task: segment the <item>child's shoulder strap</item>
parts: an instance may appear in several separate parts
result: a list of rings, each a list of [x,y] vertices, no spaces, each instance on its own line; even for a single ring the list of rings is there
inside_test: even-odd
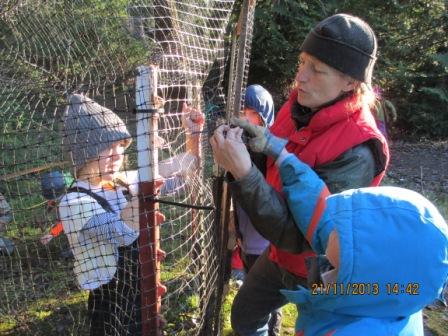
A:
[[[114,212],[108,201],[104,198],[95,193],[88,189],[82,187],[76,186],[75,187],[71,187],[66,190],[66,194],[73,192],[83,193],[88,195],[90,196],[97,201],[104,210],[108,212]]]

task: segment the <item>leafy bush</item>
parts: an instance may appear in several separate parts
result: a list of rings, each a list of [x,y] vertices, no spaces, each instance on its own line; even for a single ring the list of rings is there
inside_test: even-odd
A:
[[[295,74],[300,46],[304,38],[312,26],[322,18],[326,13],[325,8],[321,7],[317,2],[311,3],[304,1],[291,0],[277,1],[262,0],[257,2],[255,17],[254,30],[249,78],[249,83],[259,83],[272,91],[274,95],[283,93],[292,82]]]
[[[365,0],[313,1],[281,0],[273,1],[261,0],[257,3],[249,82],[265,85],[277,97],[287,91],[288,86],[293,80],[300,46],[308,31],[320,20],[335,13],[349,13],[363,18],[372,26],[378,38],[378,59],[374,74],[374,84],[381,86],[386,97],[394,103],[398,111],[398,120],[396,124],[396,134],[411,136],[423,136],[431,138],[448,138],[447,84],[448,80],[448,42],[445,35],[448,30],[448,4],[442,0],[411,0],[407,1],[389,0]]]

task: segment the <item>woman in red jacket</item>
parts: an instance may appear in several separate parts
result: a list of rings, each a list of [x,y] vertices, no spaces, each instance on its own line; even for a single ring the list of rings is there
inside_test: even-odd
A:
[[[385,139],[377,128],[370,110],[375,97],[370,87],[373,67],[376,60],[377,44],[375,36],[369,25],[357,17],[338,13],[322,21],[309,33],[301,47],[295,85],[288,100],[281,109],[271,129],[272,134],[287,140],[286,149],[313,168],[325,182],[332,193],[352,188],[378,185],[384,175],[389,158],[388,149]],[[272,160],[268,158],[266,180],[252,164],[245,152],[238,150],[238,132],[224,125],[215,131],[211,141],[216,161],[232,175],[229,183],[233,195],[247,213],[259,233],[271,242],[269,249],[259,258],[247,276],[243,285],[235,298],[232,309],[232,326],[239,335],[268,335],[267,324],[269,313],[287,303],[280,291],[283,288],[294,288],[299,284],[306,286],[307,267],[304,258],[315,255],[297,228],[281,194],[281,183],[278,171]]]

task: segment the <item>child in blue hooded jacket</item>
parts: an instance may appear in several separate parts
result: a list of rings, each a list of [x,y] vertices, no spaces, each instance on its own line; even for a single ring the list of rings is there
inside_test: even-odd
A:
[[[443,217],[432,203],[416,192],[398,187],[379,187],[354,189],[330,195],[325,184],[312,169],[284,149],[286,141],[272,135],[267,129],[251,125],[245,121],[233,120],[234,124],[241,127],[230,129],[227,138],[240,140],[243,128],[253,137],[249,143],[252,150],[270,155],[275,159],[280,171],[285,199],[298,227],[319,256],[317,272],[310,272],[309,288],[299,287],[295,290],[282,290],[283,294],[298,306],[299,314],[296,324],[296,335],[305,336],[374,335],[424,335],[422,309],[441,295],[448,273],[448,227]],[[244,151],[245,147],[242,141],[235,141],[235,146]]]

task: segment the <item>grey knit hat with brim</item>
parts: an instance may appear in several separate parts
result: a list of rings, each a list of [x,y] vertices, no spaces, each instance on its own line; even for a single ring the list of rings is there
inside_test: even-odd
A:
[[[357,80],[370,84],[374,65],[376,60],[377,46],[377,41],[374,33],[370,26],[360,18],[346,14],[337,14],[323,20],[315,26],[307,36],[301,47],[301,51],[306,52],[315,57],[324,63]]]
[[[92,100],[82,95],[74,94],[69,99],[69,104],[65,112],[64,125],[64,135],[63,144],[68,152],[74,165],[78,168],[84,165],[88,162],[94,159],[98,159],[100,152],[110,147],[113,143],[123,140],[128,140],[127,146],[131,141],[131,136],[122,120],[113,112],[109,109],[100,105]]]

